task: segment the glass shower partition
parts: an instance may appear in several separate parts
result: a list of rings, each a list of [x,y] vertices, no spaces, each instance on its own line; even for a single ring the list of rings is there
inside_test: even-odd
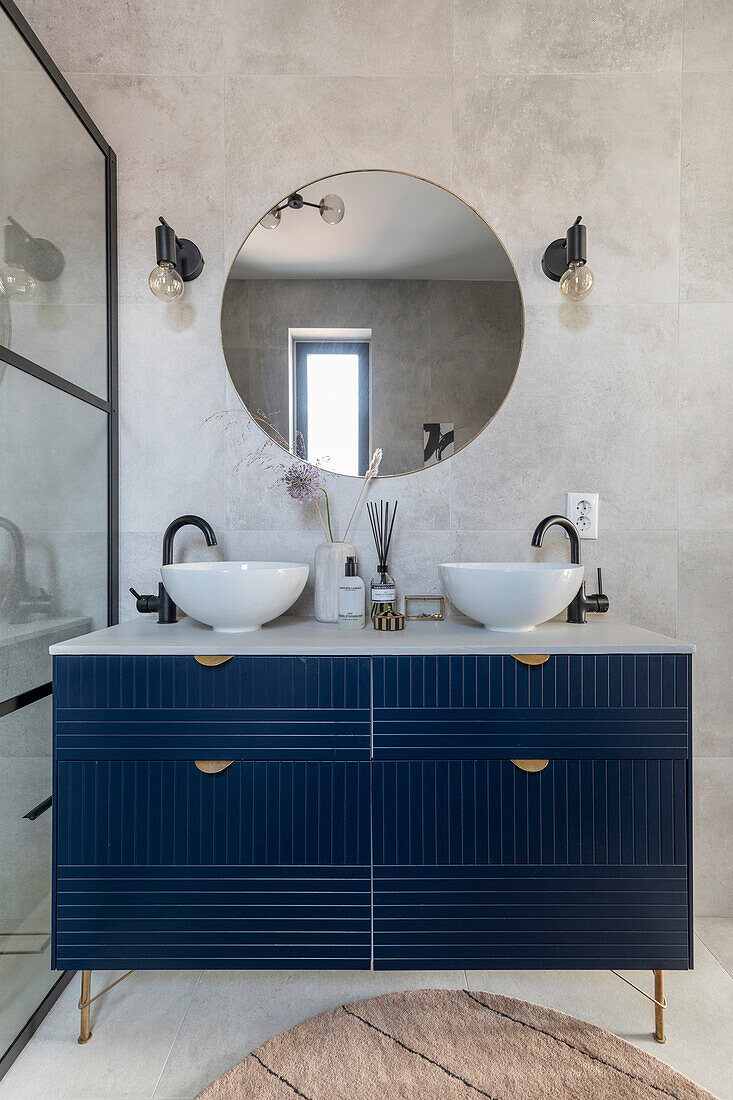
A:
[[[113,152],[12,2],[0,1],[0,1077],[71,977],[50,970],[51,744],[51,643],[117,622],[116,209],[116,160]]]

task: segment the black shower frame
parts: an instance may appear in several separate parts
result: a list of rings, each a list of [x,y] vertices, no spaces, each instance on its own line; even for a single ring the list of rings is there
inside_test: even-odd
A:
[[[13,0],[0,0],[0,7],[22,38],[105,158],[107,317],[107,396],[106,400],[0,344],[0,361],[18,369],[106,413],[107,417],[108,532],[107,611],[108,625],[118,622],[119,606],[119,441],[118,406],[118,336],[117,207],[117,159],[115,153],[21,13]],[[65,971],[52,987],[6,1051],[0,1054],[0,1079],[5,1074],[74,976],[75,971]],[[0,718],[51,694],[52,686],[50,682],[7,699],[0,699]]]

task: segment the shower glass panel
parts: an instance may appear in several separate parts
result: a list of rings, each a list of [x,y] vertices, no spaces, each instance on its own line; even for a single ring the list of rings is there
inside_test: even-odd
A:
[[[106,158],[10,23],[6,19],[0,23],[0,55],[3,59],[0,110],[2,121],[2,150],[0,154],[0,246],[6,253],[0,275],[0,290],[9,267],[21,272],[26,288],[20,297],[6,299],[4,345],[99,396],[107,397],[107,293],[105,184]]]
[[[70,977],[50,970],[51,762],[51,644],[117,621],[116,227],[114,154],[11,0],[0,0],[0,405],[0,1073],[1,1077]]]

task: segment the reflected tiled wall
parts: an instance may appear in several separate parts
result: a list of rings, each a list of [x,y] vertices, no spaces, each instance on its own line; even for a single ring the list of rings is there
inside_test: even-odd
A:
[[[276,198],[316,176],[358,168],[396,168],[428,177],[457,191],[492,223],[518,269],[527,310],[526,343],[516,385],[492,427],[447,465],[380,485],[383,494],[400,499],[401,523],[394,569],[402,589],[438,587],[436,564],[449,555],[530,558],[530,533],[540,516],[562,508],[565,489],[601,492],[601,539],[585,544],[587,565],[601,564],[615,614],[697,642],[697,892],[699,913],[733,913],[731,850],[733,679],[730,675],[733,494],[730,470],[733,405],[730,374],[733,219],[733,4],[705,0],[551,3],[534,0],[410,0],[346,6],[334,0],[243,0],[128,2],[25,0],[22,9],[118,153],[121,287],[122,567],[123,616],[133,614],[126,587],[155,583],[161,531],[173,515],[196,510],[212,520],[226,555],[302,557],[319,542],[318,518],[271,491],[272,472],[242,464],[242,440],[208,417],[237,401],[228,389],[219,340],[219,306],[226,270],[247,231]],[[160,213],[203,248],[206,270],[180,304],[163,308],[147,291],[154,221]],[[582,212],[598,289],[584,305],[566,306],[538,266],[542,249]],[[349,481],[331,479],[337,522],[344,523],[356,490]],[[367,533],[362,522],[355,541],[369,561]],[[559,539],[545,549],[550,556],[566,551]]]
[[[406,279],[229,279],[222,303],[222,340],[231,381],[249,410],[265,413],[276,438],[289,439],[289,391],[288,358],[290,328],[359,328],[371,331],[370,380],[370,423],[373,445],[383,447],[382,473],[417,470],[423,467],[423,423],[445,421],[454,424],[456,448],[463,447],[475,437],[500,408],[515,378],[522,340],[522,303],[515,280],[489,282]]]

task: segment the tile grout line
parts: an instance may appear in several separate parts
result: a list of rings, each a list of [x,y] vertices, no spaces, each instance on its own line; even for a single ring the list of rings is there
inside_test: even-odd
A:
[[[718,956],[715,949],[707,940],[704,928],[700,928],[696,920],[695,929],[695,936],[721,967],[733,982],[733,969]],[[728,920],[733,924],[733,918],[722,918]],[[704,917],[697,920],[705,920]]]
[[[681,439],[681,320],[682,290],[681,286],[682,264],[682,231],[684,159],[683,155],[684,133],[684,97],[685,75],[684,57],[685,33],[685,11],[683,2],[681,34],[680,85],[679,100],[679,128],[678,133],[679,151],[677,249],[677,310],[676,361],[677,388],[676,417],[675,501],[676,505],[675,554],[675,636],[679,638],[680,622],[680,501]]]
[[[454,0],[451,0],[450,9],[450,86],[449,90],[450,98],[449,143],[449,187],[453,190],[454,166],[454,124],[455,102],[454,88],[455,80],[455,21]]]
[[[162,1065],[160,1072],[150,1097],[150,1100],[154,1100],[157,1091],[161,1083],[164,1072],[170,1059],[171,1053],[180,1033],[181,1029],[190,1009],[193,999],[201,981],[204,972],[202,969],[193,988],[186,1007],[183,1012],[178,1026]]]

